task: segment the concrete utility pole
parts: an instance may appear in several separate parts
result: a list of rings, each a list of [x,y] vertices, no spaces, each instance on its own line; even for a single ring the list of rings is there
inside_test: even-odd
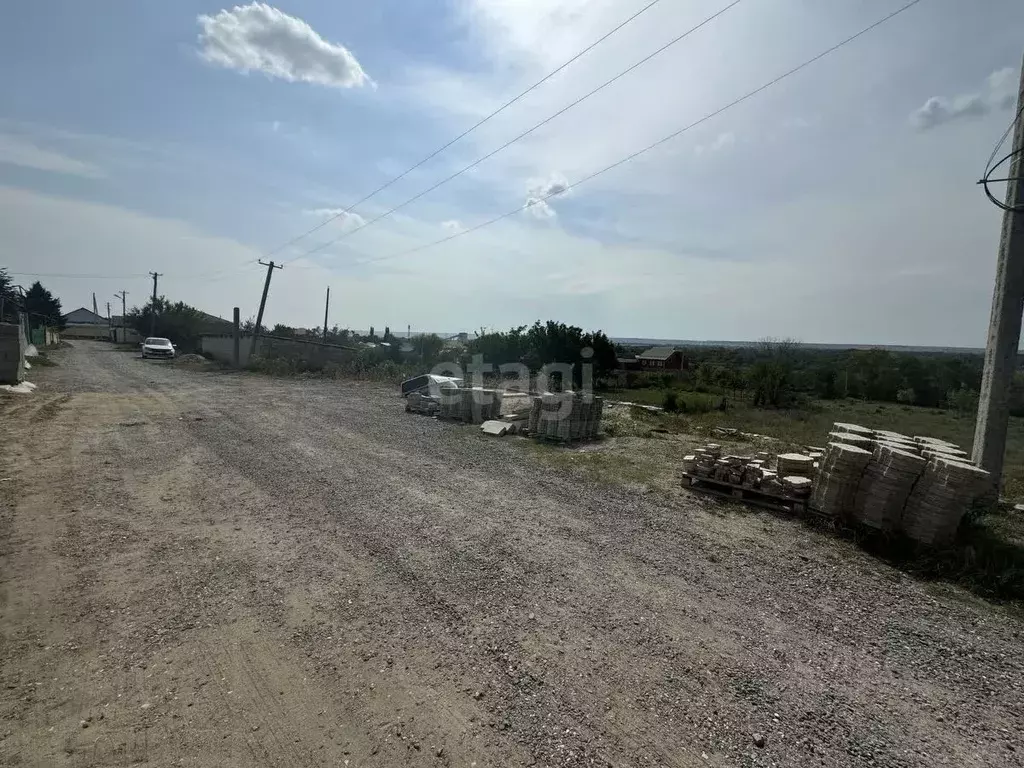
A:
[[[155,337],[156,329],[156,311],[157,289],[157,285],[158,277],[163,275],[154,272],[149,273],[153,278],[153,289],[151,309],[151,314],[150,335]]]
[[[973,461],[992,475],[994,494],[1000,490],[1008,424],[1010,387],[1016,369],[1024,303],[1024,213],[1018,212],[1024,205],[1024,181],[1020,178],[1024,170],[1024,120],[1020,114],[1024,106],[1024,63],[1022,66],[1012,150],[1016,152],[1011,161],[1008,176],[1004,213],[997,261],[995,282],[972,456]]]
[[[120,293],[115,293],[114,296],[121,298],[122,304],[121,329],[121,342],[126,341],[125,327],[126,313],[126,297],[129,293],[123,289]],[[117,340],[115,334],[115,342]]]
[[[255,357],[265,306],[274,269],[282,269],[283,266],[275,264],[272,259],[268,264],[260,260],[259,264],[267,266],[267,274],[259,308],[251,345],[249,357],[250,361]]]
[[[233,307],[233,365],[236,369],[240,368],[240,309],[237,307]]]
[[[326,290],[326,296],[324,320],[322,335],[322,343],[326,344],[327,340],[328,326],[328,316],[330,297],[330,287],[328,286]]]

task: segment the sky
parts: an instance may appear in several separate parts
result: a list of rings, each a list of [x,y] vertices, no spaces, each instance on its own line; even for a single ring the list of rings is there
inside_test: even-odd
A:
[[[473,0],[253,3],[38,0],[8,5],[0,30],[0,125],[0,261],[25,287],[38,278],[71,310],[98,300],[101,310],[125,289],[129,306],[145,302],[158,271],[160,293],[220,316],[255,317],[266,271],[258,259],[285,263],[273,276],[264,322],[313,327],[322,324],[325,289],[331,286],[330,326],[448,332],[506,328],[550,318],[621,337],[751,340],[771,336],[826,343],[984,346],[1001,216],[975,183],[1013,114],[1024,36],[1024,4],[1016,0],[924,0],[862,37],[732,107],[728,105],[901,7],[906,0],[659,0],[548,80],[426,162],[416,165],[647,6],[651,0]],[[588,97],[591,91],[671,42],[664,50]],[[673,138],[598,175],[594,174],[673,134]]]

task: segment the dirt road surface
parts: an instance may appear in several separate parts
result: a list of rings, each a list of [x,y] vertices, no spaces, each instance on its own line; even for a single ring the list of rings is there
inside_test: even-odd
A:
[[[788,520],[679,494],[673,497],[587,484],[535,463],[520,441],[488,439],[469,429],[406,414],[392,391],[358,383],[284,380],[204,371],[140,359],[97,342],[58,352],[59,367],[34,370],[37,393],[0,398],[0,764],[15,766],[386,766],[1012,766],[1024,759],[1024,627],[1017,615],[956,590],[917,582],[840,542]]]

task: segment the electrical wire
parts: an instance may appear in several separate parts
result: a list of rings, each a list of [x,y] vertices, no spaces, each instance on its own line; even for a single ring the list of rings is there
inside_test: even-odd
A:
[[[997,199],[990,189],[990,184],[1000,181],[1019,181],[1023,177],[1012,175],[1006,178],[995,180],[991,178],[992,174],[1005,163],[1024,151],[1020,149],[1012,151],[997,162],[993,163],[995,157],[1018,122],[1024,114],[1024,103],[1022,103],[1008,126],[993,149],[986,163],[985,169],[982,179],[976,182],[983,186],[984,193],[991,202],[1004,211],[1018,213],[1024,213],[1024,201],[1014,206],[1008,205],[1004,202]],[[1018,162],[1016,174],[1024,173],[1024,167]],[[1011,168],[1015,165],[1011,162]]]
[[[1013,151],[1006,155],[987,170],[985,176],[977,183],[982,185],[986,195],[991,202],[1004,211],[1018,213],[1024,213],[1024,201],[1017,205],[1008,205],[994,196],[990,188],[990,183],[1020,181],[1024,176],[1017,175],[999,179],[992,179],[991,174],[1005,163],[1020,154],[1024,153],[1024,148]],[[1024,166],[1018,163],[1016,174],[1024,173]]]
[[[922,0],[911,0],[904,5],[875,22],[827,49],[751,91],[676,131],[617,161],[570,184],[571,187],[577,187],[594,179],[674,139],[686,132],[716,117],[799,72],[887,22],[918,4]],[[371,264],[416,253],[450,241],[491,225],[527,209],[532,206],[562,194],[562,191],[556,191],[543,197],[529,201],[525,204],[474,226],[435,241],[373,260]]]
[[[569,104],[498,147],[398,205],[368,221],[362,223],[337,237],[320,244],[283,263],[288,263],[306,257],[363,229],[393,214],[470,170],[577,106],[597,93],[675,45],[739,4],[743,0],[733,0],[729,4],[635,63]]]
[[[20,276],[42,278],[77,279],[122,279],[145,278],[150,276],[147,274],[133,274],[111,275],[79,273],[42,273],[20,272],[8,272],[13,276]]]
[[[314,227],[265,254],[267,258],[324,227],[372,198],[426,163],[480,127],[579,59],[657,4],[661,0],[652,0],[650,2],[598,39],[492,112],[433,152],[400,174],[394,177],[353,204],[342,209],[336,214]]]

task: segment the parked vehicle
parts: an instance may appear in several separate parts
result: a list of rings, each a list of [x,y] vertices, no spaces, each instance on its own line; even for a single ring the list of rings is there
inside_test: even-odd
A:
[[[175,349],[173,344],[166,338],[154,337],[149,337],[144,340],[141,346],[143,358],[154,358],[173,359],[175,356]]]

